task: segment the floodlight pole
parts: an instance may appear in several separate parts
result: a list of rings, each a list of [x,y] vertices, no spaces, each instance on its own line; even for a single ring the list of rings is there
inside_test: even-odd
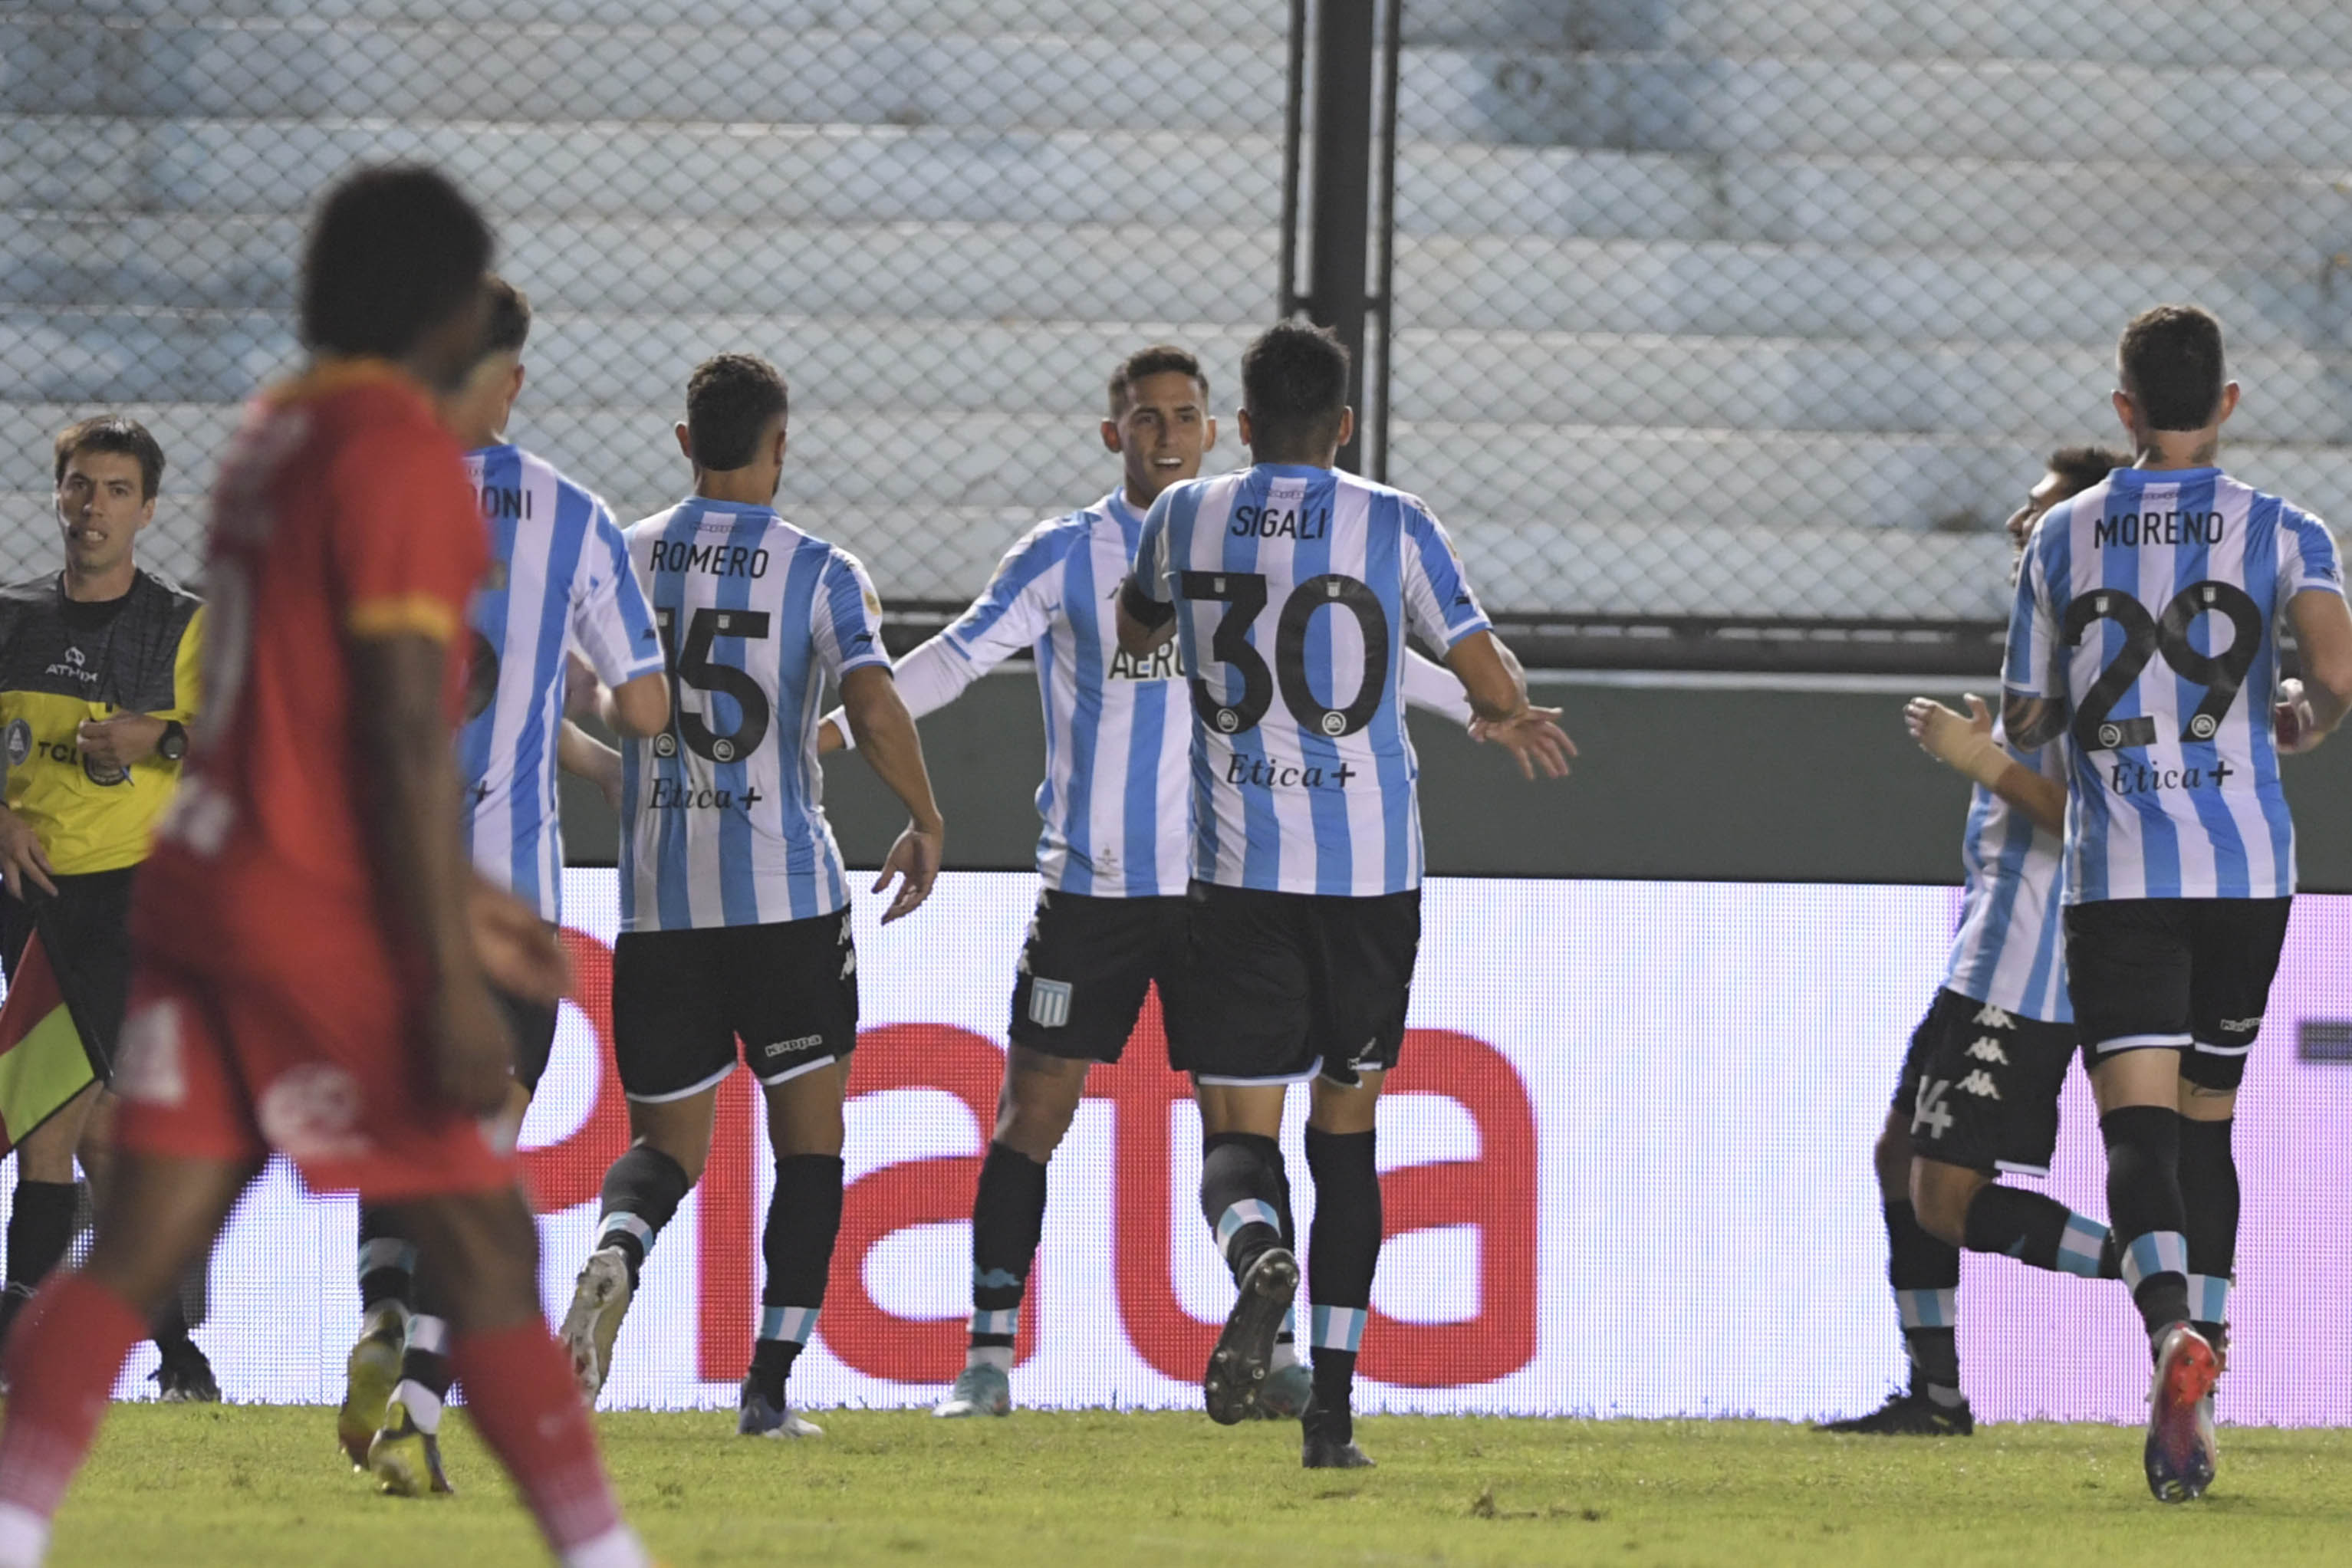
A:
[[[1311,141],[1310,260],[1306,308],[1311,320],[1335,329],[1352,357],[1349,402],[1359,409],[1359,432],[1338,455],[1340,467],[1360,472],[1362,436],[1372,108],[1375,0],[1318,0],[1314,47],[1314,114]]]

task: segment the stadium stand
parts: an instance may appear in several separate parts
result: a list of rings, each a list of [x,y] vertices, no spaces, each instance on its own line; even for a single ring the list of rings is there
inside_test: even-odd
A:
[[[239,399],[293,355],[282,314],[305,201],[353,160],[404,153],[448,165],[498,212],[508,267],[542,312],[519,435],[598,484],[625,516],[655,510],[683,484],[666,431],[686,368],[710,350],[755,343],[784,365],[796,388],[786,511],[860,551],[891,597],[955,600],[975,589],[1014,526],[1095,492],[1103,465],[1072,404],[1139,338],[1171,336],[1201,350],[1227,403],[1239,345],[1275,305],[1286,9],[1278,0],[1201,0],[1181,16],[1072,0],[13,0],[0,15],[0,454],[10,517],[42,516],[46,433],[94,403],[133,405],[171,448],[179,496],[205,481]],[[2249,0],[2222,13],[2182,0],[2067,0],[1933,8],[1891,0],[1409,0],[1400,109],[1391,478],[1433,500],[1494,595],[1524,611],[1984,619],[2002,614],[1996,526],[2037,454],[2057,441],[2107,436],[2108,348],[2128,309],[2159,298],[2195,297],[2223,315],[2253,392],[2231,434],[2247,476],[2352,517],[2352,13],[2300,0]]]

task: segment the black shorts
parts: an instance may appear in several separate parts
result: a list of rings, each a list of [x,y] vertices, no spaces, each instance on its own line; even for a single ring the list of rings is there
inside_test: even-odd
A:
[[[1320,1074],[1343,1086],[1355,1086],[1360,1071],[1394,1067],[1401,1049],[1420,932],[1420,891],[1366,897],[1309,895],[1195,883],[1190,894],[1187,977],[1166,1001],[1171,1066],[1212,1082],[1288,1082]]]
[[[515,1040],[514,1076],[527,1092],[534,1093],[549,1065],[561,1007],[530,1000],[494,987],[494,992],[504,1012]]]
[[[131,963],[129,921],[134,866],[100,873],[52,876],[58,891],[54,897],[26,884],[31,901],[23,903],[0,891],[0,961],[12,983],[32,934],[37,929],[60,991],[99,1081],[110,1083],[112,1061],[127,1006]]]
[[[2064,911],[2070,991],[2086,1058],[2093,1064],[2122,1051],[2156,1048],[2181,1049],[2181,1076],[2207,1089],[2236,1090],[2262,1020],[2282,952],[2292,899],[2117,899],[2069,905]]]
[[[741,1059],[763,1084],[773,1085],[832,1062],[847,1061],[855,1048],[859,999],[849,911],[788,923],[622,934],[614,943],[613,993],[614,1042],[618,1072],[627,1098],[651,1103],[682,1099],[715,1086],[734,1069],[741,1040]]]
[[[1948,989],[1941,989],[1915,1033],[1895,1098],[1895,1109],[1908,1118],[1914,1155],[1990,1174],[2048,1175],[2059,1127],[2058,1100],[2079,1039],[2074,1025],[2026,1019]]]
[[[1012,997],[1010,1035],[1013,1043],[1059,1058],[1112,1063],[1119,1060],[1153,982],[1160,988],[1163,1009],[1181,979],[1187,955],[1188,905],[1181,896],[1109,898],[1043,890],[1024,942]]]

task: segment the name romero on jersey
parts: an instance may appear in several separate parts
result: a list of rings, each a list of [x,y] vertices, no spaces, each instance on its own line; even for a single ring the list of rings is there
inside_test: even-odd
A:
[[[1143,593],[1177,606],[1176,647],[1192,691],[1194,876],[1224,885],[1328,895],[1371,896],[1418,887],[1423,861],[1416,798],[1417,765],[1405,727],[1402,687],[1408,632],[1443,650],[1489,626],[1444,529],[1419,499],[1347,474],[1313,466],[1265,465],[1172,486],[1150,508],[1139,543],[1134,578]]]
[[[768,507],[694,498],[632,526],[625,538],[646,585],[671,672],[673,725],[656,737],[628,741],[623,752],[622,929],[634,932],[782,923],[835,914],[850,899],[838,850],[824,812],[815,738],[825,684],[867,665],[890,664],[879,640],[880,604],[861,566],[850,554],[791,526]]]

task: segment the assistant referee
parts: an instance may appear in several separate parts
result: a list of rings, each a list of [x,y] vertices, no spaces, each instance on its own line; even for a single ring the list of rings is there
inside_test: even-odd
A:
[[[70,424],[54,438],[55,504],[65,557],[61,571],[0,590],[0,751],[6,762],[5,805],[0,805],[0,960],[13,984],[36,931],[93,1071],[93,1082],[22,1138],[6,1247],[6,1288],[0,1299],[0,1340],[42,1279],[64,1258],[76,1226],[76,1155],[99,1182],[105,1178],[100,1105],[127,1001],[131,960],[128,924],[131,878],[177,782],[196,700],[203,608],[197,597],[134,563],[136,538],[153,517],[165,456],[151,432],[131,418],[101,416]],[[154,1328],[163,1360],[156,1375],[165,1399],[217,1400],[218,1385],[176,1302]]]

